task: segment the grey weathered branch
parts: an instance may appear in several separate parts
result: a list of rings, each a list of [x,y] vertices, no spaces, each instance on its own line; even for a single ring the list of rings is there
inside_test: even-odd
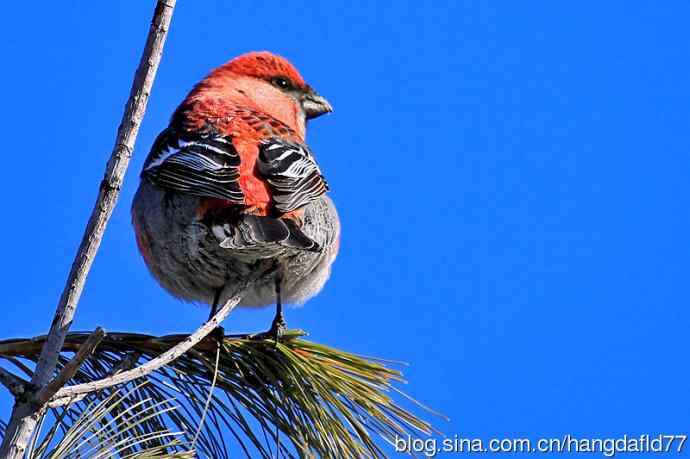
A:
[[[55,408],[70,404],[75,403],[85,398],[89,394],[79,394],[81,395],[70,397],[54,398],[46,404],[50,408]]]
[[[144,50],[137,69],[123,117],[119,127],[114,147],[106,167],[105,174],[100,186],[97,200],[87,225],[61,297],[46,341],[42,349],[31,383],[38,388],[43,388],[54,374],[58,358],[74,316],[85,281],[103,236],[108,221],[116,204],[120,189],[134,146],[160,60],[176,0],[158,0]],[[21,459],[36,426],[39,413],[45,407],[17,399],[15,403],[0,451],[0,458]]]
[[[97,327],[96,329],[81,346],[73,358],[65,365],[57,376],[42,388],[35,393],[34,402],[42,405],[50,401],[63,386],[75,375],[87,358],[91,356],[100,342],[105,338],[105,332],[101,327]]]
[[[121,363],[114,368],[113,369],[109,376],[111,376],[133,368],[141,356],[141,353],[137,352],[133,352],[126,356]],[[50,408],[54,408],[70,404],[79,401],[88,395],[88,393],[83,393],[75,396],[61,397],[55,397],[53,394],[53,398],[49,401],[48,405]]]
[[[126,383],[147,375],[173,361],[193,347],[213,331],[229,314],[237,305],[245,292],[247,283],[245,283],[238,288],[236,292],[214,316],[184,340],[157,357],[135,368],[121,372],[100,380],[71,386],[65,386],[54,395],[56,399],[69,398]]]

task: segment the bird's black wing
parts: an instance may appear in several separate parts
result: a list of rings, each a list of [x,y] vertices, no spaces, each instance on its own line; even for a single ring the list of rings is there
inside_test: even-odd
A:
[[[259,172],[269,185],[272,193],[274,208],[278,211],[284,213],[298,209],[318,198],[328,191],[328,186],[313,155],[308,146],[302,143],[290,141],[277,137],[272,137],[262,141],[260,145],[257,166]]]
[[[170,190],[197,196],[219,198],[238,204],[244,204],[244,196],[239,183],[240,156],[233,145],[231,137],[222,136],[212,132],[179,134],[169,127],[158,136],[144,165],[141,175],[160,187]]]

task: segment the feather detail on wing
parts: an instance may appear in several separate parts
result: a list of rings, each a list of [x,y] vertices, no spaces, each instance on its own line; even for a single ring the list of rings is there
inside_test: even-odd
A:
[[[291,212],[308,204],[323,195],[328,190],[328,186],[308,146],[299,142],[291,141],[276,137],[261,140],[257,165],[258,170],[268,183],[272,193],[274,209],[282,213]]]
[[[144,166],[142,175],[160,187],[170,190],[197,196],[223,199],[236,204],[244,204],[244,196],[239,183],[240,156],[233,145],[232,139],[212,132],[178,134],[172,129],[168,128],[161,133],[156,140]]]
[[[259,216],[244,214],[230,223],[229,221],[223,222],[218,221],[210,225],[213,233],[216,237],[221,247],[238,250],[260,248],[269,248],[274,246],[317,252],[321,250],[320,246],[303,232],[293,220],[286,218],[276,218],[268,216]]]

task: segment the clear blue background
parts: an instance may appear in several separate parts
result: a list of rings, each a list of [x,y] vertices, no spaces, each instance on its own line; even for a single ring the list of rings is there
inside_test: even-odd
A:
[[[177,302],[154,283],[136,250],[128,212],[141,166],[152,141],[189,88],[211,68],[245,51],[268,49],[290,58],[309,82],[333,103],[335,112],[310,124],[308,138],[332,187],[343,225],[341,252],[325,290],[303,308],[288,311],[289,325],[309,330],[312,338],[347,350],[409,361],[407,391],[452,418],[437,425],[446,433],[480,437],[688,433],[690,395],[688,382],[689,270],[690,47],[687,2],[333,2],[181,1],[176,11],[166,49],[124,188],[86,287],[73,329],[129,330],[160,334],[190,331],[206,318],[207,310]],[[0,35],[3,147],[0,181],[3,251],[0,338],[45,334],[97,191],[148,28],[153,1],[79,2],[8,2]],[[267,328],[273,310],[235,312],[224,325],[234,332]],[[0,412],[6,418],[11,400],[2,393]]]

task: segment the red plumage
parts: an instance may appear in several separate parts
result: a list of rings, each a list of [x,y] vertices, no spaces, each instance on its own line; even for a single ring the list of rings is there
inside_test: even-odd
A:
[[[278,330],[282,321],[281,296],[290,302],[302,302],[314,295],[323,287],[338,249],[339,223],[335,207],[325,193],[329,189],[313,154],[305,142],[306,120],[331,111],[331,105],[307,84],[296,69],[285,59],[267,52],[252,52],[234,59],[214,70],[193,88],[174,113],[168,127],[158,136],[144,165],[141,183],[133,204],[133,220],[138,243],[147,265],[161,285],[176,296],[191,301],[201,301],[215,306],[225,300],[232,287],[256,270],[261,271],[242,299],[240,305],[266,305],[275,298],[278,312],[272,328]]]
[[[298,71],[285,59],[267,52],[251,52],[230,61],[214,70],[203,80],[195,86],[176,111],[171,122],[172,126],[188,131],[202,130],[210,124],[221,134],[231,136],[241,160],[239,184],[245,197],[244,205],[253,212],[262,215],[269,214],[272,201],[271,191],[263,177],[255,170],[261,140],[271,137],[279,137],[289,141],[303,142],[305,132],[304,119],[300,119],[300,107],[295,99],[278,91],[269,91],[264,83],[270,83],[273,78],[283,77],[291,80],[298,90],[308,88]],[[217,201],[212,201],[214,207],[218,205]]]

